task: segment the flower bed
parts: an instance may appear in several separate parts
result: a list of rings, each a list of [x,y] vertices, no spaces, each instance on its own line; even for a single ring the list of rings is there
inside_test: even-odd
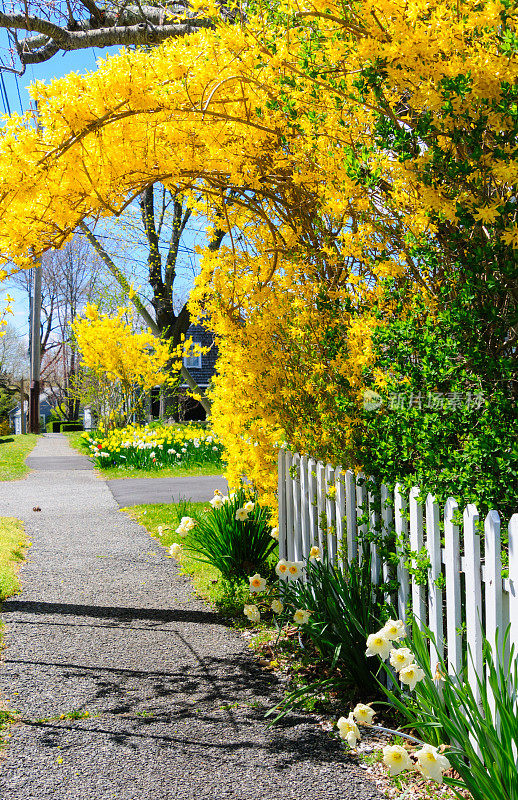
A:
[[[91,455],[99,467],[121,467],[150,470],[176,466],[180,467],[211,464],[217,467],[222,467],[223,446],[213,432],[200,426],[189,425],[135,426],[131,425],[124,428],[104,433],[98,431],[83,433],[83,439]]]

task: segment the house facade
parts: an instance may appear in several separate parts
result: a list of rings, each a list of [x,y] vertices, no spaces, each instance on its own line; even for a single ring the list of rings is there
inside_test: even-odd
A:
[[[40,431],[45,431],[47,423],[49,422],[51,418],[52,406],[45,395],[40,395]],[[9,421],[15,435],[20,435],[22,431],[21,410],[20,403],[9,412]],[[26,429],[28,432],[28,403],[25,403],[24,407],[26,416]]]
[[[185,336],[186,340],[192,339],[193,345],[199,345],[208,351],[198,355],[186,355],[183,360],[184,365],[188,370],[202,391],[206,391],[214,375],[218,353],[214,340],[214,334],[203,325],[198,323],[190,325]],[[171,416],[183,421],[205,420],[206,413],[201,404],[189,396],[189,389],[186,383],[182,383],[173,395],[167,397],[162,403],[165,413],[161,412],[160,389],[153,390],[151,398],[151,416],[154,418],[166,416]]]

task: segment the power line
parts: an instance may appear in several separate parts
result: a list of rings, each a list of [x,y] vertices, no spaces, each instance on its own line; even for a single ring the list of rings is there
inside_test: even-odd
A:
[[[2,71],[0,71],[0,78],[2,94],[2,97],[5,113],[11,115],[11,110],[7,93],[4,80],[4,76]]]
[[[21,113],[23,114],[24,112],[22,100],[19,86],[18,75],[15,74],[15,80],[17,91],[20,107]]]

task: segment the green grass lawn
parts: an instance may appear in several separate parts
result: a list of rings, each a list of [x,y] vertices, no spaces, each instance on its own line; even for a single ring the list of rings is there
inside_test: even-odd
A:
[[[192,578],[194,591],[201,597],[212,603],[226,616],[236,617],[234,624],[246,624],[242,612],[244,599],[248,596],[248,586],[238,586],[222,579],[220,573],[213,567],[190,557],[186,554],[181,554],[181,571]],[[183,544],[184,540],[175,532],[182,516],[198,516],[209,507],[208,503],[193,503],[188,500],[175,504],[150,504],[133,506],[122,510],[147,529],[148,533],[166,548],[175,543]],[[158,526],[162,526],[162,536],[158,531]]]
[[[83,431],[76,431],[72,432],[65,432],[63,435],[67,437],[71,447],[78,451],[82,454],[86,454],[87,450],[83,447],[83,443],[84,439],[82,437]]]
[[[0,437],[0,481],[7,481],[19,479],[23,477],[28,473],[29,469],[24,463],[25,458],[33,449],[37,441],[37,435],[33,434],[16,435]]]
[[[0,517],[0,602],[20,591],[20,582],[17,574],[20,564],[24,561],[27,548],[30,544],[27,539],[22,523],[17,519],[6,517]],[[10,712],[2,707],[0,711],[0,748],[4,747],[6,743],[4,733],[12,719]],[[0,650],[3,646],[3,623],[0,621]]]
[[[98,465],[96,467],[105,479],[110,480],[124,478],[147,478],[180,477],[214,476],[222,474],[222,469],[218,468],[211,464],[188,467],[168,467],[145,470],[146,469],[133,469],[122,467],[113,467],[103,468]],[[83,443],[82,432],[70,432],[64,434],[68,439],[71,446],[84,455],[89,455],[88,448],[84,447]]]
[[[153,478],[176,477],[211,476],[218,476],[223,474],[222,469],[217,469],[210,465],[201,465],[184,468],[160,468],[148,470],[142,469],[136,469],[132,470],[127,468],[112,467],[102,469],[98,468],[100,473],[108,480],[123,478]]]
[[[25,558],[25,553],[28,543],[22,523],[17,519],[6,517],[0,517],[0,601],[20,591],[20,583],[17,574],[19,565]]]

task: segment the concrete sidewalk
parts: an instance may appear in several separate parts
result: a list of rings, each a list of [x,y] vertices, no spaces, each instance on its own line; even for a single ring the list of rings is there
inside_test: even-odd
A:
[[[305,718],[292,716],[271,731],[266,728],[263,712],[281,697],[282,687],[274,676],[262,670],[241,637],[192,594],[189,581],[181,575],[163,548],[120,511],[106,484],[89,469],[41,469],[20,481],[0,484],[0,515],[22,518],[33,544],[22,572],[23,593],[4,604],[6,646],[0,672],[1,701],[21,720],[10,728],[11,735],[0,765],[0,796],[16,800],[213,800],[221,798],[276,800],[374,800],[380,797],[338,743]],[[33,453],[35,458],[75,458],[64,437],[44,436]]]

